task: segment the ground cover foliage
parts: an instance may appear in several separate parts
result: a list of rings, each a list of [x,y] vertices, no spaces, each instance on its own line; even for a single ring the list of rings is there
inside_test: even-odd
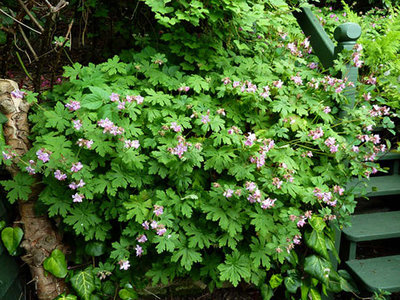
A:
[[[396,57],[397,48],[371,42],[367,50],[358,44],[353,53],[344,54],[331,70],[323,70],[292,15],[290,6],[284,1],[171,1],[145,0],[145,4],[156,21],[155,34],[138,34],[134,36],[135,50],[126,50],[103,63],[84,66],[74,63],[64,68],[64,83],[43,94],[45,101],[37,101],[35,93],[15,93],[14,97],[37,103],[31,116],[33,148],[23,157],[15,157],[13,152],[5,149],[3,155],[6,165],[17,159],[22,171],[12,180],[2,182],[11,203],[28,197],[33,174],[41,174],[44,188],[39,197],[40,209],[54,219],[65,234],[72,250],[66,261],[63,252],[56,250],[44,261],[44,268],[55,276],[65,278],[72,287],[70,295],[62,295],[59,299],[109,299],[118,294],[121,299],[136,299],[138,292],[150,282],[166,284],[175,278],[188,277],[205,282],[212,289],[228,282],[235,286],[242,282],[248,282],[260,288],[265,300],[277,295],[295,299],[321,299],[321,295],[328,292],[355,291],[345,271],[334,271],[330,254],[336,256],[333,231],[327,222],[344,225],[355,208],[354,194],[344,186],[351,176],[367,177],[381,169],[373,160],[391,146],[371,130],[380,126],[393,132],[392,111],[387,105],[385,85],[395,84],[395,73],[382,76],[388,69],[377,66],[379,48],[389,57]],[[357,101],[351,108],[343,92],[354,84],[338,78],[348,63],[363,67],[365,79],[357,85]],[[7,250],[15,252],[21,238],[19,230],[6,230]],[[398,16],[392,11],[393,18],[380,24],[397,30]],[[327,15],[327,30],[337,24],[335,18]],[[361,20],[347,8],[346,18]],[[396,37],[388,35],[387,44],[394,45]],[[397,60],[386,67],[395,72]],[[371,29],[366,34],[376,36],[378,32]]]

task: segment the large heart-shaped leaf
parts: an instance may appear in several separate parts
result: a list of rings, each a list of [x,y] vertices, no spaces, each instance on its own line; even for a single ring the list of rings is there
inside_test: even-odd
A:
[[[86,270],[80,272],[71,278],[71,282],[72,286],[78,294],[79,296],[85,300],[89,300],[92,293],[95,289],[94,277],[91,270],[90,269],[86,269]]]
[[[45,270],[49,272],[55,276],[59,278],[64,278],[67,274],[67,263],[64,256],[63,252],[57,249],[56,249],[54,250],[53,250],[50,256],[44,261],[43,266]]]
[[[329,259],[329,256],[325,239],[325,237],[324,233],[316,230],[315,230],[310,231],[312,232],[308,231],[305,234],[305,239],[306,245],[313,249],[316,253],[320,254],[323,258]]]
[[[17,250],[23,236],[23,231],[21,228],[17,227],[8,227],[4,229],[3,230],[1,234],[1,238],[6,249],[8,250],[9,254],[14,256],[17,254]]]

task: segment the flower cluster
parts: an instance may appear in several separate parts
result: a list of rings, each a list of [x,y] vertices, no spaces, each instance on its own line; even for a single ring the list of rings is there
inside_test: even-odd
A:
[[[83,147],[84,145],[87,149],[91,149],[91,148],[93,144],[93,140],[88,140],[81,138],[79,138],[77,142],[78,146]]]
[[[104,128],[103,133],[107,133],[108,132],[114,136],[123,134],[124,133],[124,129],[115,125],[114,124],[114,123],[107,118],[103,119],[102,119],[97,123],[100,127]]]
[[[65,104],[65,107],[69,109],[71,111],[75,111],[81,108],[80,102],[79,101],[75,101],[71,100],[69,103]]]

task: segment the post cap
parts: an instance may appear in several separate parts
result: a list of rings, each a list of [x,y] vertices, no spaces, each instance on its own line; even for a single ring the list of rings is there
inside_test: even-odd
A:
[[[345,23],[340,25],[335,29],[334,33],[334,37],[336,41],[341,42],[354,42],[360,37],[361,33],[361,28],[358,24],[348,22],[350,23]]]

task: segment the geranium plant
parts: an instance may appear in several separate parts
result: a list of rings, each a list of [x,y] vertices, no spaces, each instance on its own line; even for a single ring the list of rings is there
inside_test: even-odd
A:
[[[179,39],[190,40],[167,16],[172,11],[165,7],[155,15],[167,31],[163,36],[165,52],[145,45],[142,51],[127,51],[101,64],[84,66],[77,63],[64,69],[65,82],[46,94],[46,101],[39,103],[31,117],[34,148],[18,160],[22,172],[13,180],[2,182],[10,201],[27,198],[33,174],[41,173],[44,189],[38,198],[49,216],[58,219],[61,230],[74,237],[69,265],[91,262],[91,266],[70,269],[67,276],[77,294],[86,300],[91,294],[106,298],[115,294],[117,282],[121,299],[135,298],[135,292],[145,284],[143,273],[156,284],[187,276],[205,281],[211,289],[227,281],[236,287],[242,280],[263,288],[264,297],[268,299],[279,286],[283,286],[287,297],[318,298],[321,292],[351,290],[344,273],[334,270],[329,253],[336,255],[333,231],[327,221],[343,225],[355,208],[354,195],[344,187],[351,176],[367,177],[380,169],[373,159],[387,147],[372,130],[376,126],[392,126],[390,109],[365,96],[370,85],[359,84],[356,105],[350,108],[342,91],[356,84],[323,73],[307,39],[299,31],[287,32],[283,26],[296,21],[290,16],[277,18],[274,11],[250,1],[253,6],[236,7],[248,12],[248,18],[240,21],[239,14],[223,0],[224,8],[193,6],[180,17],[196,26],[208,13],[211,17],[209,28],[216,29],[185,49]],[[218,36],[222,29],[213,16],[221,11],[229,16],[235,32],[225,33],[224,46],[217,38],[214,44],[205,45],[207,38]],[[3,154],[6,163],[11,163],[14,154],[6,149]],[[61,257],[55,268],[66,268]],[[144,1],[155,11],[156,1]],[[64,274],[49,267],[48,272]],[[56,263],[60,253],[51,256]]]

